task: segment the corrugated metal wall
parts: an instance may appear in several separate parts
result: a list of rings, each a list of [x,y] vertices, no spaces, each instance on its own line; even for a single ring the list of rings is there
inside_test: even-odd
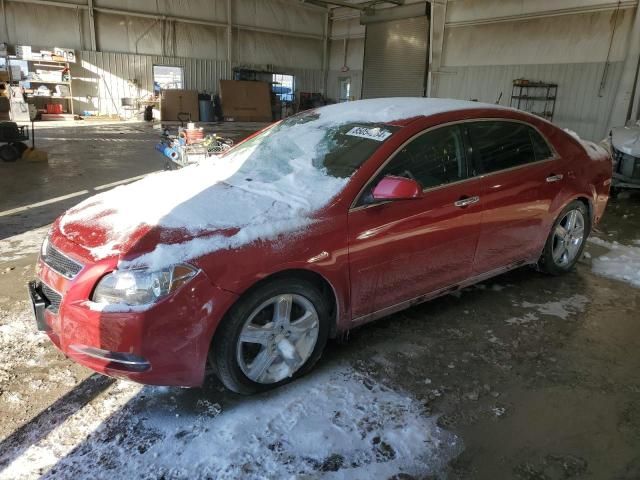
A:
[[[124,114],[121,105],[121,98],[130,97],[143,97],[153,92],[153,65],[167,65],[182,66],[184,70],[184,88],[217,93],[219,80],[233,78],[227,62],[219,60],[171,57],[83,51],[78,54],[77,63],[72,67],[73,81],[74,107],[76,112],[81,113],[86,110],[107,114]],[[318,92],[322,88],[323,75],[321,70],[310,70],[283,67],[275,70],[278,72],[292,74],[296,77],[296,90]]]
[[[437,76],[436,97],[474,99],[494,104],[502,91],[501,105],[509,105],[513,80],[520,78],[558,84],[557,100],[553,122],[562,127],[572,129],[584,138],[599,141],[606,135],[627,49],[627,38],[632,26],[633,9],[625,8],[618,10],[615,2],[609,2],[608,10],[579,12],[554,16],[516,21],[502,21],[465,25],[458,22],[499,16],[511,11],[556,9],[572,6],[568,0],[553,2],[523,2],[519,0],[461,0],[447,4],[447,15],[441,71],[432,73]],[[600,87],[607,63],[606,82]]]
[[[600,85],[605,67],[604,63],[556,64],[540,65],[511,65],[456,67],[446,67],[446,73],[441,75],[437,96],[447,98],[473,99],[494,104],[502,92],[501,104],[509,107],[513,80],[519,78],[526,78],[530,80],[558,83],[558,89],[555,113],[553,121],[556,125],[576,131],[583,138],[598,140],[604,138],[607,132],[609,116],[622,70],[622,61],[609,64],[606,82],[600,93]]]
[[[232,41],[228,46],[227,29],[227,0],[94,0],[96,41],[99,52],[90,51],[91,41],[87,0],[64,0],[64,3],[77,3],[81,8],[64,8],[58,6],[10,1],[5,1],[6,22],[0,21],[0,41],[7,41],[10,45],[25,44],[39,48],[55,46],[73,48],[77,51],[78,61],[72,69],[75,112],[91,111],[103,114],[122,114],[121,97],[144,97],[153,91],[152,71],[155,64],[184,66],[184,88],[216,93],[220,79],[232,78],[228,62],[228,49],[230,45],[232,65],[296,75],[296,90],[317,92],[323,89],[323,36],[325,27],[325,13],[323,9],[302,4],[296,0],[235,0],[231,1]],[[205,25],[176,21],[160,17],[149,18],[103,10],[107,8],[127,10],[156,16],[163,14],[213,23]],[[254,31],[249,28],[267,29],[263,31]]]

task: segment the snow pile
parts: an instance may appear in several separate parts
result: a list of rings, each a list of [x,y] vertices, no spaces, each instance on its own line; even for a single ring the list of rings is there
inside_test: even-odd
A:
[[[533,303],[525,301],[520,305],[525,308],[533,308],[543,315],[554,316],[565,320],[572,314],[584,311],[586,305],[589,301],[585,295],[575,294],[562,300],[540,303]]]
[[[590,237],[589,242],[610,249],[608,253],[592,260],[592,271],[597,274],[626,282],[636,287],[640,287],[640,247],[622,245],[616,242],[609,242],[596,237]],[[638,244],[637,240],[632,243]]]
[[[400,392],[393,391],[346,367],[316,373],[278,390],[255,397],[241,397],[210,394],[195,401],[193,391],[155,387],[141,387],[121,382],[101,397],[81,409],[63,424],[14,460],[0,475],[2,479],[38,478],[44,470],[46,478],[214,478],[218,479],[315,478],[344,478],[355,479],[388,478],[403,473],[414,478],[440,474],[447,463],[460,449],[457,438],[436,426],[435,418],[425,417],[420,402]]]
[[[49,225],[19,234],[0,240],[0,262],[5,262],[14,261],[24,257],[30,254],[38,252],[49,228]]]
[[[181,261],[186,261],[216,250],[241,246],[255,241],[301,230],[310,224],[314,212],[326,205],[341,191],[349,179],[332,177],[321,167],[326,145],[326,130],[348,123],[379,123],[467,108],[501,108],[496,106],[456,100],[391,98],[359,101],[327,106],[307,114],[305,120],[295,123],[288,121],[286,128],[274,127],[261,133],[258,137],[234,148],[227,154],[178,171],[153,174],[135,183],[119,187],[88,199],[68,211],[60,221],[61,232],[72,240],[87,247],[96,260],[125,253],[133,235],[145,227],[159,227],[182,230],[195,237],[181,244],[166,242],[158,244],[154,251],[141,256],[135,263],[159,268]],[[93,238],[85,238],[87,224],[101,233],[93,233]]]
[[[43,365],[49,341],[44,334],[39,333],[36,328],[31,307],[27,302],[20,302],[11,306],[16,307],[16,311],[0,308],[0,404],[2,399],[3,391],[11,378],[15,376],[17,367],[25,365]]]
[[[566,320],[570,315],[584,311],[586,306],[590,301],[585,295],[575,294],[569,297],[555,301],[540,303],[534,303],[526,301],[522,302],[519,306],[530,309],[534,309],[540,314],[548,316],[554,316]],[[513,318],[506,321],[508,324],[517,325],[525,324],[537,320],[536,314],[528,314],[521,318]]]

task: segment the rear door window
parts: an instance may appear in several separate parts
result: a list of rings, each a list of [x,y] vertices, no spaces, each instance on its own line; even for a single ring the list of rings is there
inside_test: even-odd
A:
[[[533,128],[523,123],[504,121],[483,121],[469,124],[468,130],[476,160],[481,173],[489,173],[520,166],[550,157],[551,153],[547,144]]]

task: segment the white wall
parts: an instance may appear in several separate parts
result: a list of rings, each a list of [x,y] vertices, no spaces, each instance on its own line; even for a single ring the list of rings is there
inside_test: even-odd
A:
[[[447,0],[445,22],[441,27],[444,40],[440,68],[432,73],[434,80],[433,96],[479,100],[494,103],[502,92],[501,104],[509,106],[513,79],[520,78],[558,83],[559,87],[554,122],[563,127],[571,128],[584,137],[599,140],[606,134],[629,47],[629,37],[638,0],[509,0]],[[331,32],[331,57],[328,90],[330,96],[337,95],[339,70],[342,60],[342,40],[345,36],[360,39],[364,37],[365,27],[359,24],[358,15],[355,10],[335,9]],[[363,54],[364,42],[350,41],[349,61],[360,62]]]
[[[622,72],[623,63],[629,47],[628,40],[635,13],[633,2],[622,2],[622,8],[616,11],[617,2],[589,0],[538,1],[514,0],[454,0],[447,3],[441,71],[433,73],[437,77],[435,96],[479,100],[494,103],[502,92],[501,104],[509,106],[513,79],[520,78],[559,84],[554,123],[576,131],[583,137],[598,140],[604,137],[609,127],[610,116]]]
[[[97,63],[96,68],[102,71],[104,67],[117,69],[113,74],[113,91],[127,90],[116,79],[129,79],[134,73],[142,85],[152,73],[140,70],[160,61],[188,65],[191,73],[186,74],[185,87],[217,91],[217,80],[230,77],[229,58],[227,0],[94,0],[95,43],[98,52],[124,54],[113,56],[105,55],[89,56],[92,46],[92,34],[87,0],[61,0],[47,4],[22,0],[3,0],[7,19],[0,20],[0,41],[13,45],[25,44],[37,47],[71,47]],[[231,0],[231,65],[273,69],[274,71],[299,75],[296,84],[298,90],[322,91],[324,45],[326,9],[305,5],[297,0]],[[82,84],[80,79],[74,82],[74,95],[79,97],[76,102],[78,111],[85,109],[99,97],[102,111],[114,113],[104,105],[112,104],[105,88]],[[227,62],[225,69],[211,67],[216,62]],[[138,67],[127,69],[121,62],[130,62]],[[76,71],[72,70],[73,75],[83,76],[87,70]],[[95,99],[87,104],[86,94]],[[195,81],[211,74],[211,79]]]

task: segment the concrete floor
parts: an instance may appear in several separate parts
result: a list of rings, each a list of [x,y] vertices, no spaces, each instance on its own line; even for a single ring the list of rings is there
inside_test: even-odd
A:
[[[413,469],[395,463],[403,452],[398,439],[388,441],[381,455],[379,437],[364,477],[356,475],[342,453],[300,463],[313,472],[307,479],[330,473],[349,478],[399,478],[639,479],[640,471],[640,290],[627,283],[594,275],[590,260],[607,253],[607,248],[591,243],[575,271],[563,277],[547,277],[527,267],[352,331],[348,342],[331,342],[318,368],[300,383],[309,390],[335,372],[349,371],[348,377],[376,394],[370,402],[375,405],[380,392],[394,392],[420,408],[419,419],[434,420],[429,434],[440,441],[437,453]],[[35,335],[23,285],[32,277],[37,249],[45,227],[66,208],[97,192],[95,188],[162,168],[162,157],[152,149],[159,132],[144,123],[123,123],[38,130],[37,144],[50,152],[50,165],[0,163],[0,341],[0,478],[47,476],[53,478],[100,478],[134,465],[149,478],[184,478],[186,472],[152,466],[162,462],[153,451],[163,442],[177,442],[183,449],[209,429],[200,430],[204,416],[218,421],[256,400],[227,394],[213,378],[202,390],[134,388],[128,384],[96,375],[66,359],[43,338]],[[257,435],[257,449],[246,455],[239,471],[233,461],[224,472],[241,472],[245,476],[297,474],[295,461],[281,452],[287,435],[271,443]],[[596,236],[629,245],[640,238],[640,195],[612,200]],[[299,392],[293,387],[262,395],[258,402],[279,402],[289,410]],[[148,419],[167,412],[179,431],[171,438]],[[215,129],[238,138],[256,129],[257,125],[226,124]],[[86,191],[71,198],[11,213],[6,212],[58,197]],[[219,470],[200,471],[189,478],[218,476]],[[271,451],[270,462],[254,460],[261,450]],[[366,418],[386,421],[368,409]],[[326,412],[330,422],[341,412]],[[432,445],[412,445],[420,451]]]

